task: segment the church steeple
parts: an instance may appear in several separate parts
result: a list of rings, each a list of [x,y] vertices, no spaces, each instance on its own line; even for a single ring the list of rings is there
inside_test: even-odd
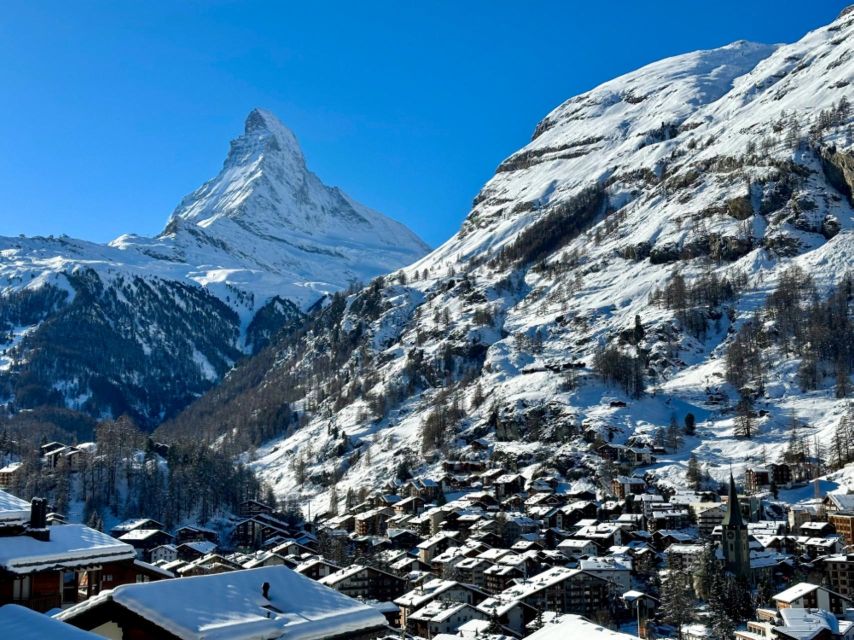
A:
[[[743,527],[743,521],[737,494],[735,482],[731,472],[727,508],[722,524],[725,527]]]
[[[750,564],[749,541],[747,527],[742,517],[734,479],[731,473],[727,509],[722,524],[722,534],[721,543],[726,569],[735,575],[749,580],[750,574]]]

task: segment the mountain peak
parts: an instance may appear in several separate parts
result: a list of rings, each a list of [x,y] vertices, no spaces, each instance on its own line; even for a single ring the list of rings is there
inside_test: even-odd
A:
[[[229,156],[226,161],[226,166],[245,163],[258,153],[268,156],[283,156],[291,158],[294,163],[293,169],[305,169],[305,160],[301,148],[293,132],[286,126],[270,111],[260,108],[254,108],[248,115],[245,121],[243,135],[232,141]]]

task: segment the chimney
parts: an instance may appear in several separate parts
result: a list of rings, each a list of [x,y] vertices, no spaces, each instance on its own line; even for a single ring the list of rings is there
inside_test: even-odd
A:
[[[29,535],[37,540],[44,541],[49,541],[50,537],[50,532],[48,528],[46,519],[47,515],[47,501],[43,498],[33,498],[31,504],[31,514],[29,530]]]
[[[262,584],[262,594],[264,598],[269,600],[269,595],[270,585],[267,581]]]

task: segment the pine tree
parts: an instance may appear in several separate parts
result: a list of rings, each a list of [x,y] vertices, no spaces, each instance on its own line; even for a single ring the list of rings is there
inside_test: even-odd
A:
[[[693,594],[689,575],[683,571],[671,570],[662,582],[661,593],[661,612],[665,621],[676,628],[679,640],[683,637],[683,626],[689,624],[693,619]]]
[[[684,420],[685,428],[685,432],[686,436],[691,436],[695,435],[696,431],[696,419],[693,413],[688,412],[686,415]]]
[[[695,490],[699,490],[702,476],[702,472],[696,455],[692,452],[688,462],[688,465],[686,477],[688,483],[691,488]]]

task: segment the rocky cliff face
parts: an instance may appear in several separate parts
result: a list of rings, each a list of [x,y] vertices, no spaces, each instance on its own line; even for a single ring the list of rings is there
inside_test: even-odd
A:
[[[337,298],[303,330],[276,341],[261,359],[236,370],[221,387],[163,428],[168,434],[206,427],[210,436],[241,431],[263,439],[279,433],[258,450],[255,466],[280,493],[324,502],[329,486],[360,487],[411,474],[439,475],[447,462],[471,455],[466,442],[485,437],[491,462],[532,475],[554,469],[569,480],[604,477],[596,447],[604,442],[657,446],[662,452],[653,471],[666,481],[681,482],[691,449],[708,462],[710,472],[777,456],[788,442],[794,416],[805,437],[829,438],[849,401],[839,397],[832,364],[813,367],[814,383],[798,373],[808,348],[780,346],[768,297],[780,284],[814,290],[816,301],[828,295],[852,266],[852,207],[845,191],[846,159],[851,155],[854,17],[849,13],[791,45],[770,46],[744,42],[663,60],[568,100],[538,123],[531,143],[502,162],[477,197],[458,234],[426,257],[346,298]],[[735,351],[748,342],[744,326],[760,327],[755,345],[761,370],[753,375],[732,374]],[[668,447],[660,446],[671,422],[681,425],[689,412],[698,422],[697,432]],[[237,401],[258,420],[230,409]],[[750,439],[741,432],[746,415],[750,421]]]

